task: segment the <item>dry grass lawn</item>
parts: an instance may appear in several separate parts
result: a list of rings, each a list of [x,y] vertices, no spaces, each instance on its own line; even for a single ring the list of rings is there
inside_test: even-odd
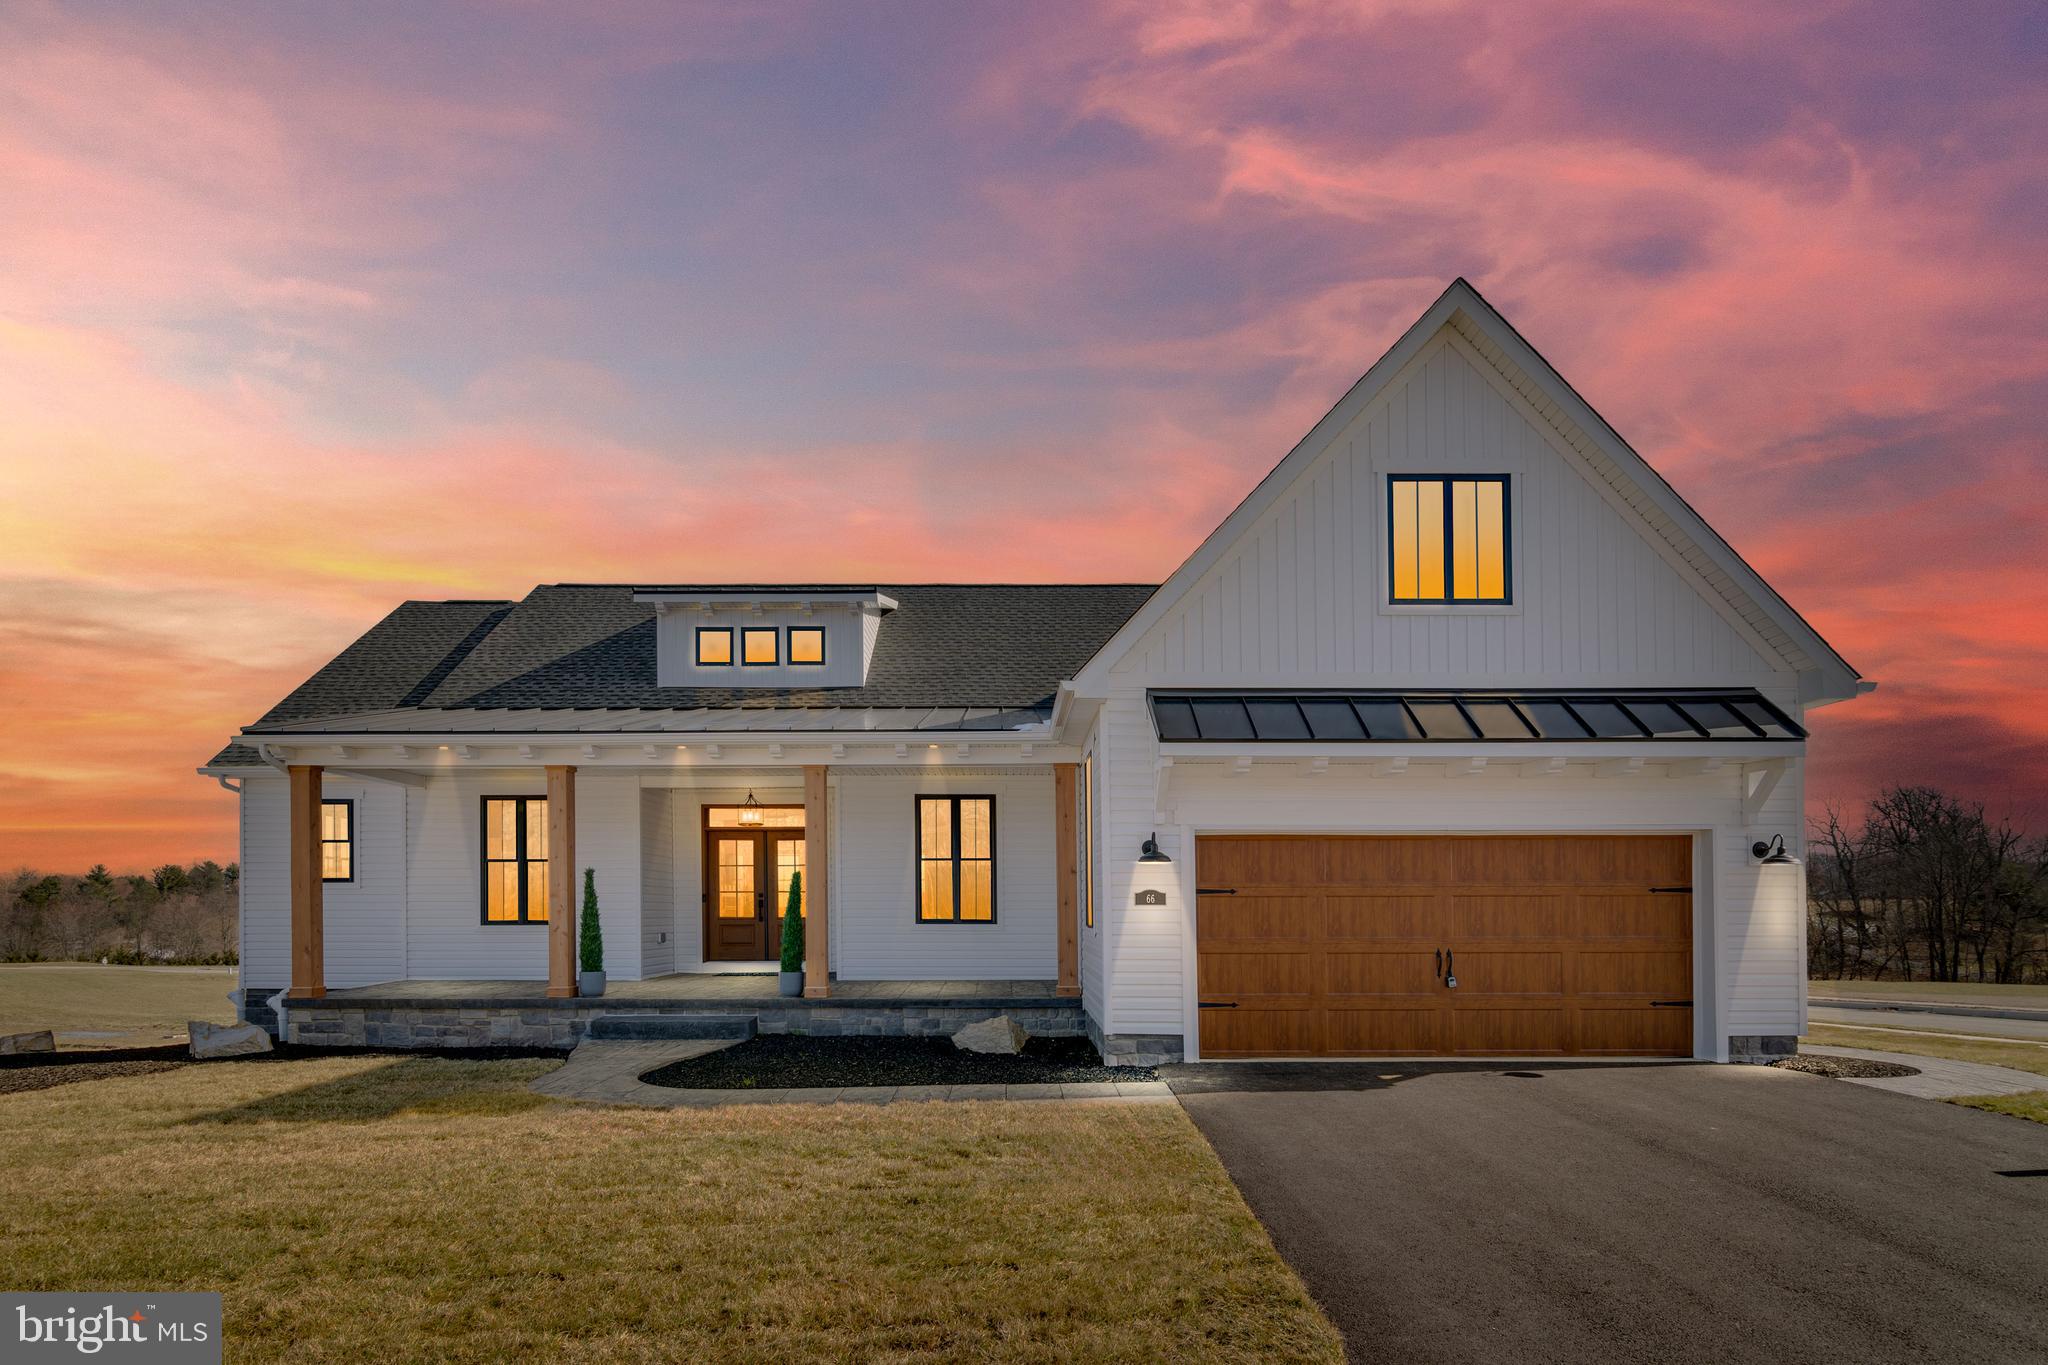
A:
[[[2048,1076],[2048,1045],[2017,1040],[1971,1039],[1902,1033],[1892,1030],[1813,1024],[1803,1040],[1826,1046],[1852,1047],[1997,1065]],[[2048,1089],[2021,1094],[1959,1097],[1949,1102],[2048,1124]]]
[[[0,1098],[0,1235],[11,1289],[137,1288],[222,1290],[228,1359],[318,1361],[566,1361],[1341,1360],[1340,1339],[1281,1260],[1197,1132],[1175,1105],[933,1104],[652,1111],[565,1105],[525,1089],[554,1062],[370,1058],[212,1064]]]
[[[2048,985],[2009,985],[1963,982],[1816,980],[1808,982],[1809,998],[1816,1001],[1832,998],[1888,1000],[1935,1004],[2005,1005],[2022,1008],[2048,1008]]]
[[[233,968],[208,969],[104,966],[93,964],[52,963],[48,964],[0,964],[0,1034],[55,1029],[61,1046],[122,1047],[159,1045],[167,1041],[185,1041],[187,1020],[234,1022],[234,1010],[226,995],[237,986]]]

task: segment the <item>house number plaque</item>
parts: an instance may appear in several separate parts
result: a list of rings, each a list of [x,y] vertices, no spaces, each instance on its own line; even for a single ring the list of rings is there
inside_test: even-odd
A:
[[[1164,892],[1156,889],[1146,889],[1135,892],[1134,903],[1141,906],[1162,906],[1166,904],[1167,898]]]

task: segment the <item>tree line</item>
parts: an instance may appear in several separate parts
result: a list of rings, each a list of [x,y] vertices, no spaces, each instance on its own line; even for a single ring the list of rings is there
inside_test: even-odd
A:
[[[148,875],[112,875],[102,863],[80,877],[19,870],[9,880],[0,901],[0,959],[13,962],[65,960],[104,961],[128,964],[234,964],[238,959],[238,864],[207,860],[189,865],[164,864]]]
[[[2021,983],[2048,981],[2048,838],[2030,837],[2010,820],[1989,818],[1984,807],[1930,787],[1888,787],[1852,822],[1831,807],[1811,828],[1807,863],[1809,976],[1816,978],[1854,978]]]

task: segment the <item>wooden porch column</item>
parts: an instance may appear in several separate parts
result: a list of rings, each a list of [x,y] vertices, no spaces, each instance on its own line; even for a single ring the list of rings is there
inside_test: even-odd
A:
[[[323,870],[321,855],[322,811],[322,767],[293,765],[289,766],[289,853],[291,888],[291,976],[289,998],[306,999],[324,997]]]
[[[830,855],[827,791],[828,766],[806,764],[803,768],[805,824],[804,901],[806,952],[804,994],[805,998],[825,998],[830,996],[830,941],[828,875]]]
[[[1078,895],[1079,891],[1077,763],[1053,764],[1056,826],[1057,928],[1057,996],[1077,996],[1081,994],[1078,970]]]
[[[548,847],[547,897],[549,974],[546,995],[552,998],[569,998],[577,996],[577,939],[575,922],[579,876],[575,848],[575,766],[545,766],[546,782]]]

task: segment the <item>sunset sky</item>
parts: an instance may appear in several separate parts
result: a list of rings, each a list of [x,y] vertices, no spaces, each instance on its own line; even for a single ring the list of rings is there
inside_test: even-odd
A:
[[[62,5],[0,1],[0,870],[234,857],[233,800],[192,768],[404,597],[519,597],[538,582],[585,580],[1142,580],[1162,578],[1453,278],[1463,273],[1881,690],[1817,716],[1811,796],[1850,802],[1882,781],[1934,781],[2048,827],[2048,219],[2048,32],[2039,3],[1102,4]]]

